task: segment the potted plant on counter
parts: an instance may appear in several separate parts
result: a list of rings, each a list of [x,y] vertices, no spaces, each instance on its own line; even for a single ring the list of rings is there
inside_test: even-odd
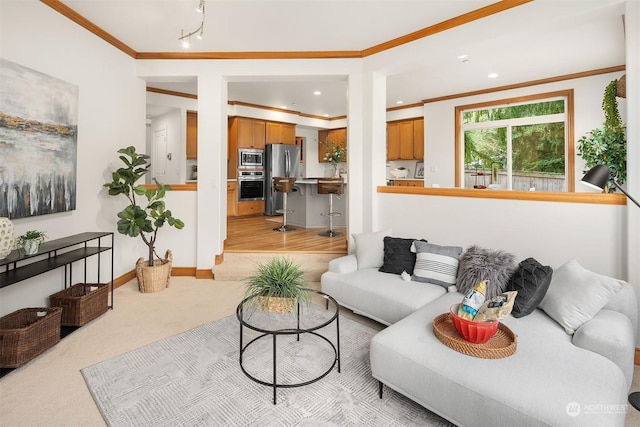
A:
[[[311,302],[311,295],[303,277],[304,273],[300,265],[287,258],[280,257],[271,259],[268,263],[259,263],[256,273],[246,279],[246,297],[257,296],[255,300],[264,311],[290,313],[294,311],[296,303],[303,303],[307,304]]]
[[[117,214],[118,218],[117,227],[119,233],[132,237],[140,237],[148,248],[147,261],[140,257],[136,264],[136,271],[140,292],[154,292],[165,289],[168,285],[171,272],[172,255],[170,250],[166,251],[164,259],[157,255],[155,248],[159,229],[166,225],[181,229],[185,226],[180,219],[173,217],[172,212],[167,209],[163,199],[168,191],[172,188],[168,185],[162,185],[155,178],[156,188],[148,188],[142,184],[135,184],[149,172],[150,165],[148,161],[150,156],[137,153],[134,146],[118,149],[119,158],[125,164],[112,173],[112,181],[102,185],[108,188],[109,195],[114,196],[124,195],[130,203]],[[138,200],[143,198],[144,202],[139,204]]]
[[[34,230],[30,230],[25,233],[19,236],[16,240],[16,247],[27,255],[33,255],[37,253],[41,244],[45,241],[46,237],[46,233],[44,231]]]

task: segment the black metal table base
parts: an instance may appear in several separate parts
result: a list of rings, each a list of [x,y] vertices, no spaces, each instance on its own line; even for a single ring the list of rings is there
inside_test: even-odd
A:
[[[335,300],[330,296],[320,291],[310,289],[309,291],[315,293],[322,295],[326,298],[326,309],[328,309],[329,300],[332,300],[336,308],[335,314],[327,321],[315,327],[306,329],[300,328],[300,305],[298,302],[296,317],[298,327],[289,329],[265,330],[247,323],[243,316],[244,312],[244,304],[253,297],[247,298],[240,303],[236,312],[237,317],[240,322],[240,340],[239,363],[242,371],[245,375],[256,383],[271,387],[273,391],[273,405],[277,404],[277,388],[291,388],[304,386],[317,382],[326,376],[337,366],[338,373],[341,372],[339,312],[339,306]],[[296,335],[296,341],[300,341],[301,337],[306,334],[310,334],[319,338],[330,345],[333,350],[334,358],[329,368],[318,376],[307,381],[296,383],[278,383],[277,372],[277,335]],[[272,335],[273,369],[273,380],[270,382],[257,378],[246,370],[243,363],[243,356],[246,350],[254,343],[264,338]],[[315,331],[327,326],[335,321],[336,325],[336,344],[326,337]],[[263,333],[244,345],[243,342],[243,327],[247,327],[251,329]]]

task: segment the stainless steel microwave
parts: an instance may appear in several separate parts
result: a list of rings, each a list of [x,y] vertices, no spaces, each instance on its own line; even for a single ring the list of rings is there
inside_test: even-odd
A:
[[[264,168],[264,150],[257,149],[240,148],[238,151],[238,168]]]

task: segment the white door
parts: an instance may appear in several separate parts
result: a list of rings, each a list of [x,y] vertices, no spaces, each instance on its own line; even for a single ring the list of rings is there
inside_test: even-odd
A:
[[[153,156],[151,164],[152,170],[152,176],[162,183],[166,183],[167,167],[167,156],[168,152],[167,141],[167,130],[165,128],[154,131],[153,148]]]

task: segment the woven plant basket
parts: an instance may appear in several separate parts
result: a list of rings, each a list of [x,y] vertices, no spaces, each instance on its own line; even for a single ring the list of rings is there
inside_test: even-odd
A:
[[[0,318],[0,368],[15,368],[20,367],[56,344],[60,341],[60,322],[63,309],[59,307],[51,307],[47,308],[27,308],[21,309]]]
[[[61,325],[66,326],[82,326],[104,313],[108,310],[108,297],[109,285],[105,283],[78,283],[68,288],[60,291],[50,296],[50,305],[53,307],[59,307],[63,308],[61,320]]]
[[[271,296],[271,297],[260,296],[259,299],[260,306],[264,312],[287,313],[293,313],[295,308],[296,302],[296,298],[291,298]]]
[[[164,260],[153,260],[153,266],[149,268],[148,263],[144,258],[139,258],[136,264],[136,274],[140,292],[144,293],[148,293],[161,291],[168,287],[171,274],[172,262],[172,252],[167,249]]]
[[[621,77],[621,78],[617,80],[616,89],[616,94],[617,96],[622,98],[626,98],[626,74]]]

